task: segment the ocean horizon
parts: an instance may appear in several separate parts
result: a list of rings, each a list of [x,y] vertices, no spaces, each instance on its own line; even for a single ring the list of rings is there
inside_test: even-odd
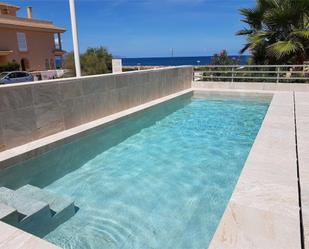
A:
[[[122,58],[122,62],[123,66],[172,66],[193,65],[195,66],[200,65],[207,65],[211,64],[211,60],[213,56],[194,56],[190,57],[154,57],[132,58]],[[246,63],[250,57],[249,55],[237,55],[233,56],[228,56],[232,59],[239,60],[241,65],[247,64]]]

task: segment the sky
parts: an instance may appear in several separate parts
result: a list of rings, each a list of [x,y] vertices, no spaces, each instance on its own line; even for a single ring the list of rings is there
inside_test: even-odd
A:
[[[241,20],[239,9],[245,7],[253,7],[256,0],[75,0],[78,28],[80,51],[84,51],[89,47],[105,46],[114,56],[123,57],[167,57],[171,55],[171,49],[173,48],[175,56],[208,56],[225,49],[232,55],[237,55],[245,41],[245,37],[235,37],[235,33],[246,25]],[[62,35],[63,48],[67,51],[71,51],[73,47],[69,8],[69,0],[2,0],[7,3],[22,6],[18,16],[26,17],[26,6],[33,6],[33,18],[53,21],[55,25],[66,28],[67,32]]]

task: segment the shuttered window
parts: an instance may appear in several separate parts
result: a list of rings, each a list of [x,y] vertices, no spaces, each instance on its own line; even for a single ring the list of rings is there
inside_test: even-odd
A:
[[[19,51],[23,52],[27,52],[28,51],[27,47],[27,43],[25,33],[19,32],[17,32],[17,39],[19,50]]]

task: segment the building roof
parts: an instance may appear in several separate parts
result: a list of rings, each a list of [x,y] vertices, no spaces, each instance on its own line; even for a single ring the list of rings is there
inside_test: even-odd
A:
[[[3,7],[11,8],[14,9],[19,10],[20,8],[21,7],[9,4],[2,2],[0,2],[0,8]]]
[[[55,26],[52,22],[34,19],[24,18],[12,16],[2,15],[0,15],[0,27],[5,28],[11,28],[31,30],[50,32],[58,33],[56,32],[58,32],[62,33],[66,31],[66,29]]]

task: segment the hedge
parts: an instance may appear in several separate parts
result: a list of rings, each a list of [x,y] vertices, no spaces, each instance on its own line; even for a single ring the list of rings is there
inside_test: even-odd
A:
[[[20,65],[18,63],[14,62],[8,62],[10,63],[0,65],[0,72],[11,71],[16,71],[20,69]]]

